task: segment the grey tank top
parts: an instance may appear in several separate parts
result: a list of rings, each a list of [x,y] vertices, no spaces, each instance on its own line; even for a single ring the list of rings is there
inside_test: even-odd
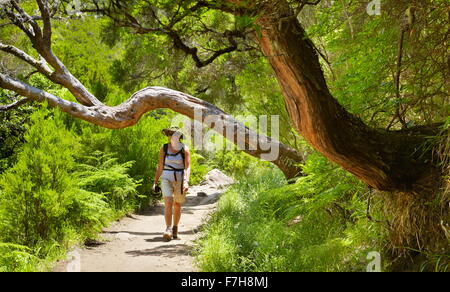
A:
[[[183,159],[181,153],[180,153],[175,156],[171,156],[167,155],[164,164],[164,169],[169,169],[172,167],[177,169],[184,169],[185,167],[183,163]],[[174,173],[176,175],[177,181],[181,181],[183,173],[182,171],[177,172],[164,170],[163,169],[162,178],[171,181],[175,181]],[[168,149],[168,154],[175,154],[178,152],[173,152]],[[166,167],[168,166],[172,166],[170,167]]]

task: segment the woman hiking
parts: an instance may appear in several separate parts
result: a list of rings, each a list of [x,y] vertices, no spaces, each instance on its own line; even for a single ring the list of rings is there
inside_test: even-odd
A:
[[[166,229],[163,235],[164,240],[167,241],[178,238],[178,227],[181,216],[181,209],[182,205],[185,201],[185,197],[189,187],[190,169],[190,152],[188,147],[180,141],[184,138],[183,134],[178,127],[169,127],[171,128],[161,130],[163,134],[168,137],[169,143],[164,145],[160,150],[159,162],[155,177],[154,184],[152,190],[156,192],[159,179],[161,178],[161,188],[165,203],[165,209],[164,213],[165,217]]]

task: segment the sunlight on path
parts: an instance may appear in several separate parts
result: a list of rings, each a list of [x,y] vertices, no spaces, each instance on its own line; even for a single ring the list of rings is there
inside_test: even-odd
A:
[[[97,246],[78,248],[68,254],[68,260],[57,264],[55,271],[60,272],[72,271],[93,272],[186,272],[196,271],[192,254],[193,241],[199,236],[199,229],[211,211],[216,207],[217,201],[224,189],[233,181],[218,170],[214,170],[207,174],[204,181],[198,186],[192,186],[189,191],[186,204],[183,208],[179,232],[179,239],[167,243],[163,241],[162,234],[165,226],[163,214],[163,204],[159,203],[156,207],[124,218],[105,229],[101,235],[105,240],[97,244]],[[203,196],[197,195],[203,192]]]

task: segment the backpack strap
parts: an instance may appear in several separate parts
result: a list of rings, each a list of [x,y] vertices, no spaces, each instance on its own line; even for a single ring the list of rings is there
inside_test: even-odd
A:
[[[185,147],[183,143],[182,146],[182,147],[180,151],[178,152],[181,154],[183,161],[183,167],[185,167]]]
[[[169,144],[165,144],[163,145],[164,157],[163,164],[165,165],[167,154],[168,156],[168,148]]]

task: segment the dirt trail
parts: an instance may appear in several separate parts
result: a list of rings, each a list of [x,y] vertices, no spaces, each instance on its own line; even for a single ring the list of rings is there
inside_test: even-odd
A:
[[[207,216],[216,206],[217,200],[232,180],[218,170],[214,170],[206,175],[205,179],[199,186],[191,186],[187,196],[187,200],[182,210],[182,216],[179,229],[179,239],[164,243],[162,235],[165,226],[162,203],[146,211],[134,214],[114,223],[108,228],[104,229],[101,236],[105,240],[97,246],[77,248],[68,254],[68,260],[56,264],[55,272],[75,271],[90,272],[187,272],[196,271],[192,254],[193,241],[199,236],[199,228],[204,222]]]

